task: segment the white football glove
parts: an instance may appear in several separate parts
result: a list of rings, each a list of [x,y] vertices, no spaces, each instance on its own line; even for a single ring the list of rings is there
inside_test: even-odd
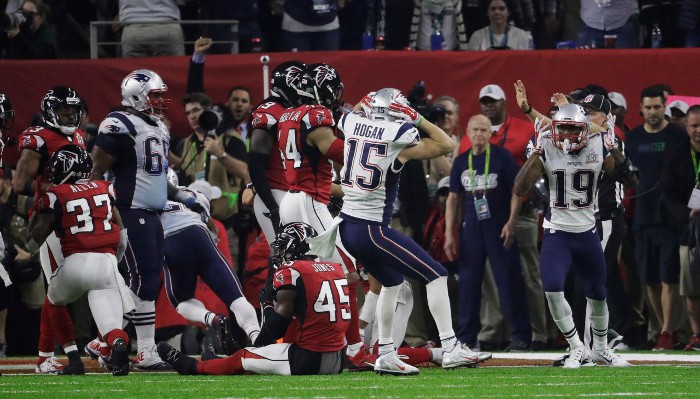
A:
[[[614,131],[615,127],[616,116],[610,112],[607,117],[607,131],[603,133],[604,144],[607,150],[618,149],[618,145]]]
[[[128,241],[128,239],[127,228],[123,228],[120,232],[120,239],[118,245],[117,244],[116,255],[117,261],[120,262],[123,258],[127,247]]]
[[[536,118],[534,123],[535,137],[535,143],[534,147],[531,152],[535,153],[542,154],[543,150],[542,149],[542,138],[544,134],[548,133],[551,127],[551,124],[544,124],[544,118]]]
[[[401,119],[403,119],[412,124],[416,126],[420,125],[422,117],[419,113],[409,106],[401,104],[397,102],[392,102],[389,107],[389,115]]]

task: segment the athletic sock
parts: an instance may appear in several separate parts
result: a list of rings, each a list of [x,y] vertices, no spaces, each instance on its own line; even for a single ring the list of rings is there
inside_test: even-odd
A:
[[[430,311],[436,324],[441,342],[441,346],[448,352],[455,346],[457,341],[452,325],[451,308],[449,300],[446,275],[432,281],[426,285],[426,289],[427,299]]]
[[[210,322],[212,321],[210,315],[215,315],[207,309],[202,302],[196,299],[192,298],[181,302],[177,305],[176,309],[179,314],[189,321],[203,323],[209,326],[211,326]]]
[[[396,301],[401,285],[397,285],[392,287],[382,287],[377,306],[378,319],[379,351],[380,356],[390,352],[394,350],[393,335],[393,324],[396,306],[397,301]]]
[[[359,333],[359,315],[357,301],[357,296],[358,282],[353,282],[349,284],[349,296],[350,312],[351,319],[345,335],[346,339],[349,344],[353,344],[362,343],[362,338]]]
[[[573,320],[571,308],[565,298],[563,292],[545,292],[549,308],[554,321],[566,339],[572,349],[573,348],[583,346],[583,344],[579,336]]]
[[[609,315],[606,300],[594,300],[587,297],[587,306],[590,306],[591,310],[590,322],[592,335],[593,349],[597,351],[602,351],[606,349],[608,345],[607,337],[608,333]]]
[[[242,365],[242,359],[246,349],[241,349],[229,357],[222,359],[216,359],[204,361],[200,361],[197,365],[197,373],[205,375],[224,375],[241,374],[245,371]]]
[[[255,310],[245,297],[240,297],[232,302],[229,308],[235,316],[237,323],[245,332],[251,342],[255,342],[255,341],[260,333],[260,326],[258,322],[257,314]]]

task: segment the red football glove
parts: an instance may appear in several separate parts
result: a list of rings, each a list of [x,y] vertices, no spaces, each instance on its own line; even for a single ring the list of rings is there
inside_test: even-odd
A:
[[[419,113],[409,106],[401,104],[397,102],[392,102],[389,107],[389,115],[401,119],[403,119],[410,123],[417,126],[421,123],[422,117]]]

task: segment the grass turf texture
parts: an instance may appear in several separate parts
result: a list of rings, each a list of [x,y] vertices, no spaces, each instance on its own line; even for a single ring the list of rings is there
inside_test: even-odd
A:
[[[599,366],[572,370],[549,367],[485,367],[447,371],[436,368],[423,368],[419,376],[411,377],[380,376],[373,373],[346,373],[336,376],[182,376],[172,373],[133,373],[122,379],[106,374],[71,376],[4,375],[0,378],[0,395],[3,399],[26,398],[161,398],[285,398],[390,398],[394,397],[431,398],[473,397],[478,398],[579,397],[629,397],[642,398],[699,397],[700,393],[697,382],[698,366],[638,366],[627,368],[615,368]]]

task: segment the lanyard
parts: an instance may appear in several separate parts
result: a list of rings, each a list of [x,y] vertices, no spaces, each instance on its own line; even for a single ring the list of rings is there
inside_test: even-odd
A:
[[[492,48],[495,47],[507,47],[508,41],[508,29],[506,29],[506,31],[502,40],[500,46],[495,46],[494,43],[494,36],[492,30],[488,26],[487,29],[489,36],[490,43]]]
[[[700,168],[698,168],[698,163],[696,157],[695,151],[692,146],[691,146],[690,150],[694,168],[695,172],[695,181],[696,187],[700,187]]]
[[[506,121],[504,123],[504,131],[502,136],[500,140],[499,141],[499,147],[504,147],[505,141],[508,133],[510,122],[510,117],[507,117]]]
[[[483,197],[486,198],[488,176],[490,160],[490,145],[491,144],[487,143],[486,150],[486,154],[484,170],[484,182]],[[473,152],[473,147],[469,153],[468,160],[468,164],[470,171],[470,177],[472,184],[472,194],[476,200],[476,193],[475,195],[476,187],[475,174],[474,172],[472,156]]]

